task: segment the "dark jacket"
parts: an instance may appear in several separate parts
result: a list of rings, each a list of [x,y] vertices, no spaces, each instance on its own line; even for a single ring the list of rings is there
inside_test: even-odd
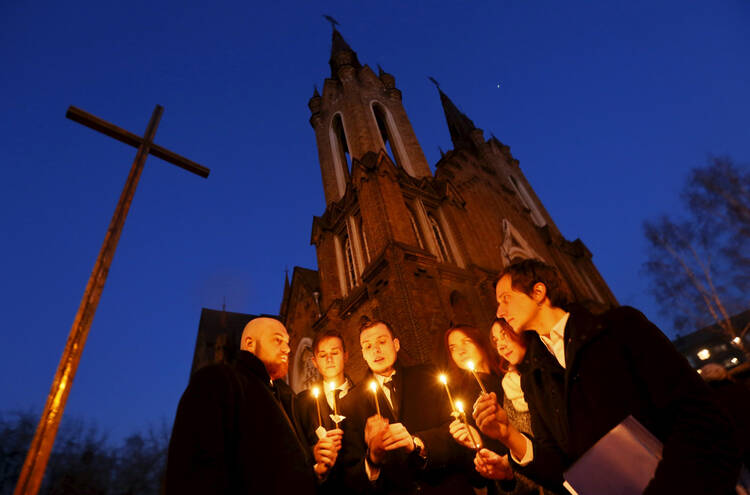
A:
[[[179,403],[169,447],[166,477],[166,494],[171,495],[200,494],[314,494],[316,486],[311,453],[294,421],[294,396],[290,388],[281,380],[275,381],[273,387],[264,365],[257,357],[246,351],[241,351],[235,365],[211,365],[200,370],[194,374]]]
[[[318,415],[316,401],[309,390],[304,390],[297,394],[295,403],[298,422],[308,444],[312,450],[318,440],[316,430],[319,426]],[[319,487],[319,494],[330,495],[349,493],[343,484],[340,455],[333,467],[327,475],[325,480]],[[326,430],[334,429],[335,425],[331,417],[333,411],[328,404],[324,392],[324,383],[320,382],[316,385],[321,389],[318,401],[320,409],[320,421]],[[345,396],[338,401],[337,405],[340,416],[342,412],[342,402]],[[351,379],[347,378],[351,388]]]
[[[564,332],[565,370],[536,336],[530,341],[525,361],[520,365],[522,387],[532,416],[534,459],[522,472],[553,487],[562,481],[562,473],[600,438],[631,414],[664,443],[663,458],[645,494],[732,493],[739,469],[738,455],[733,441],[731,424],[711,399],[707,387],[661,331],[634,308],[619,307],[596,317],[580,307],[573,307]]]
[[[407,454],[402,450],[388,452],[377,482],[370,482],[365,471],[365,456],[368,449],[364,439],[364,428],[368,417],[376,414],[374,399],[368,383],[374,379],[371,373],[342,400],[342,409],[347,418],[343,423],[344,437],[342,450],[339,455],[346,472],[347,488],[353,493],[366,493],[370,492],[396,494],[421,493],[428,495],[437,494],[473,495],[473,491],[464,473],[467,465],[473,462],[473,452],[460,446],[452,439],[448,427],[451,421],[449,402],[434,370],[424,365],[401,367],[397,365],[394,377],[398,418],[394,416],[382,391],[378,391],[381,414],[392,423],[399,422],[414,436],[418,437],[424,442],[427,455],[426,463],[414,452]]]

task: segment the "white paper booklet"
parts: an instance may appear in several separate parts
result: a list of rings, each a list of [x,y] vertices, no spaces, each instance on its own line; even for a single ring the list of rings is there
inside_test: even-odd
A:
[[[662,457],[662,443],[632,416],[628,416],[595,444],[564,473],[564,485],[573,495],[632,495],[641,494],[655,474],[656,468]]]

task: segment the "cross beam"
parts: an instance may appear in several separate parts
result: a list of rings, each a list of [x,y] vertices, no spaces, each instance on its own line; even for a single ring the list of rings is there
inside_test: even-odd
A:
[[[143,137],[138,136],[72,106],[68,109],[66,116],[71,119],[125,143],[139,148],[114,213],[72,326],[41,417],[15,488],[14,495],[36,495],[40,487],[70,390],[107,276],[146,158],[151,154],[205,178],[209,175],[210,170],[179,155],[154,144],[153,140],[164,108],[157,104]]]

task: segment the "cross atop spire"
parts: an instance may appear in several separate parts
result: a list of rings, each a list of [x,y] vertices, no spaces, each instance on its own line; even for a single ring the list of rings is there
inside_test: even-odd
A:
[[[332,34],[331,57],[329,62],[331,67],[333,77],[336,78],[341,67],[350,66],[357,69],[361,67],[356,54],[343,37],[336,27],[339,23],[333,18],[327,15],[322,15],[326,20],[331,23],[333,31]]]
[[[336,26],[341,24],[332,17],[333,16],[326,15],[324,14],[323,16],[327,21],[331,23],[333,30],[336,30]]]

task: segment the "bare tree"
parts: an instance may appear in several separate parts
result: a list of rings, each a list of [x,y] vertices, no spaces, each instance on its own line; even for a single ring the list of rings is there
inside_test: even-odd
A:
[[[709,159],[708,166],[691,170],[682,192],[682,199],[685,205],[685,214],[679,218],[661,217],[644,223],[644,232],[649,244],[649,252],[644,268],[651,280],[651,291],[659,303],[661,313],[674,319],[675,329],[695,329],[714,323],[750,358],[750,352],[744,338],[750,328],[750,324],[737,329],[730,316],[750,307],[750,171],[745,167],[738,167],[727,157]]]

